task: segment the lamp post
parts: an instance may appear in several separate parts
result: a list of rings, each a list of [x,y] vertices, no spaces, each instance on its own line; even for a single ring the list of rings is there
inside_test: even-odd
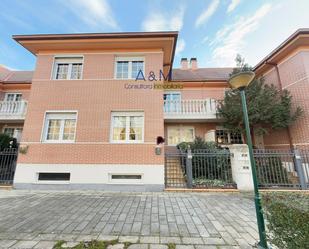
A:
[[[228,82],[232,89],[237,89],[240,91],[244,121],[246,133],[247,142],[249,150],[250,161],[252,169],[252,175],[254,188],[255,198],[255,205],[257,220],[259,235],[260,240],[258,244],[259,248],[264,249],[268,248],[266,238],[265,227],[263,215],[261,204],[261,199],[258,188],[258,184],[256,171],[256,167],[253,153],[253,149],[251,136],[250,131],[249,121],[246,102],[245,89],[252,81],[255,77],[255,73],[251,71],[247,71],[245,72],[241,72],[234,75],[230,78]]]

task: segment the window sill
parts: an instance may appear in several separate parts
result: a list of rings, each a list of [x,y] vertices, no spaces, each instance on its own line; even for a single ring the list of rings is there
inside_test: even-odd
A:
[[[116,141],[112,141],[109,143],[114,144],[133,144],[131,145],[138,144],[144,144],[144,141],[136,142],[132,142],[124,141],[126,142]]]
[[[75,141],[41,141],[41,143],[46,144],[75,144]]]
[[[82,79],[50,79],[53,81],[75,81],[76,80],[77,81],[84,80]]]

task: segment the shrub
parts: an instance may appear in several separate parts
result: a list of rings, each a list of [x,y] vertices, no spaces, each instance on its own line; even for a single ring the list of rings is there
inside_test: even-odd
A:
[[[206,142],[201,138],[197,137],[193,142],[189,143],[183,142],[177,145],[178,149],[183,152],[187,152],[189,145],[191,149],[193,154],[192,163],[192,169],[193,185],[207,185],[219,187],[220,186],[224,186],[224,183],[232,183],[232,177],[230,161],[230,157],[226,150],[214,142]],[[183,160],[184,168],[186,162]],[[222,184],[217,184],[220,182]]]
[[[11,137],[8,135],[4,133],[1,133],[0,136],[0,151],[2,151],[7,148],[17,148],[17,143],[16,139]]]
[[[193,152],[197,150],[206,150],[223,149],[215,142],[207,142],[203,139],[197,136],[193,142],[183,142],[178,144],[177,147],[180,151],[187,152],[188,147],[190,146],[190,147]]]
[[[300,249],[309,248],[309,195],[304,193],[270,193],[263,195],[263,207],[267,221],[268,235],[268,239],[270,243],[281,249]]]

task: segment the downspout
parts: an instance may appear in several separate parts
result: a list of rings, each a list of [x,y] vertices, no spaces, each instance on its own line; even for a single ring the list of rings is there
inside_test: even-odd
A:
[[[277,63],[274,63],[266,61],[265,64],[267,64],[273,66],[275,68],[276,72],[279,85],[279,90],[281,93],[283,89],[282,88],[282,83],[280,74],[279,70],[278,65]],[[289,142],[290,149],[293,150],[294,148],[294,147],[291,134],[290,128],[289,126],[285,129],[287,129],[287,133]]]

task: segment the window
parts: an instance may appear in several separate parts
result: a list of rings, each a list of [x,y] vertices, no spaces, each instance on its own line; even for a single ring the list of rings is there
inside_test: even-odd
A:
[[[220,144],[242,144],[243,142],[242,136],[240,132],[232,132],[228,130],[216,130],[216,142]]]
[[[38,175],[38,180],[41,181],[69,181],[70,179],[70,173],[44,173],[40,172]]]
[[[18,93],[6,93],[5,96],[4,100],[7,101],[21,101],[22,97],[22,94]]]
[[[21,138],[22,130],[22,128],[5,127],[3,130],[3,134],[4,133],[10,136],[11,137],[16,138],[17,142],[20,142]]]
[[[83,57],[56,57],[55,59],[54,70],[53,79],[66,80],[82,79],[83,60]]]
[[[143,142],[144,122],[144,116],[143,112],[128,112],[124,113],[120,112],[113,112],[112,115],[112,125],[111,138],[112,142],[133,143],[138,143]]]
[[[115,174],[111,175],[111,179],[113,180],[114,179],[129,180],[138,180],[142,179],[142,176],[140,175],[113,175]]]
[[[181,109],[181,94],[176,92],[167,92],[169,93],[164,93],[163,97],[164,99],[164,111],[167,112],[179,112]]]
[[[195,137],[195,132],[194,127],[186,126],[170,126],[167,131],[168,135],[168,145],[176,145],[182,142],[193,142]]]
[[[141,69],[144,74],[144,60],[143,58],[131,57],[119,57],[117,58],[116,59],[116,67],[115,78],[118,79],[135,79]]]
[[[47,113],[46,116],[44,131],[44,138],[43,140],[47,142],[74,142],[75,138],[76,120],[76,113]]]

